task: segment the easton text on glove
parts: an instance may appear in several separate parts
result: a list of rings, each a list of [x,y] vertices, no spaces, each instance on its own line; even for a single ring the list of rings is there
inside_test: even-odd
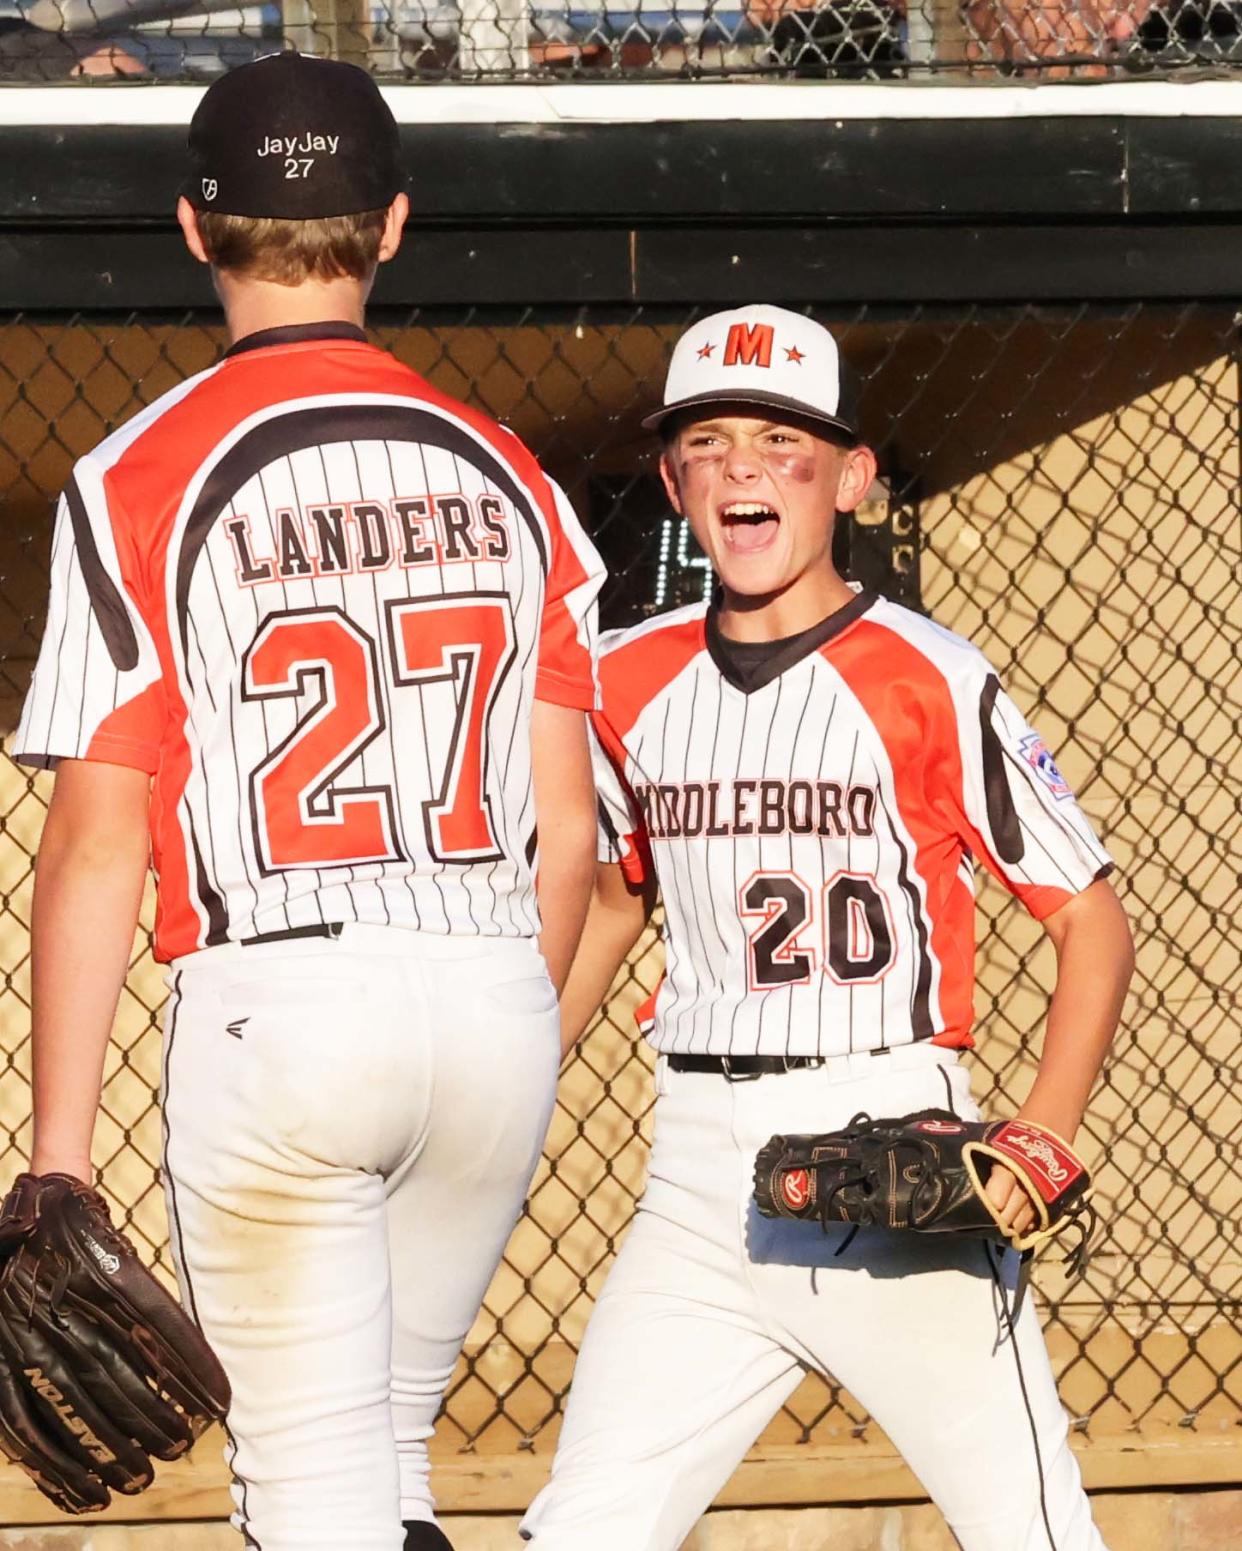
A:
[[[66,1513],[83,1513],[108,1506],[111,1491],[136,1495],[153,1481],[152,1459],[179,1458],[212,1421],[223,1420],[231,1398],[226,1376],[199,1329],[139,1259],[132,1245],[111,1223],[107,1206],[99,1193],[69,1176],[20,1174],[0,1208],[0,1449],[31,1476],[42,1492]]]

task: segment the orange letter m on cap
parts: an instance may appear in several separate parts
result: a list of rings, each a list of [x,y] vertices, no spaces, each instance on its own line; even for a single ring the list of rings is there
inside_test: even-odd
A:
[[[746,365],[755,364],[764,368],[770,367],[774,332],[772,326],[765,324],[748,325],[736,323],[730,327],[727,339],[723,365],[730,366],[740,363]]]

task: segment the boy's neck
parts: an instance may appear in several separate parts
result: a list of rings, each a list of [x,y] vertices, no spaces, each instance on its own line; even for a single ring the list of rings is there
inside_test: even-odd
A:
[[[805,575],[790,587],[778,593],[759,597],[739,595],[723,588],[717,616],[718,629],[726,638],[742,642],[760,642],[787,639],[811,628],[853,600],[856,594],[834,569],[826,568],[819,572]]]
[[[266,281],[236,278],[217,271],[215,278],[216,289],[223,307],[230,344],[257,332],[278,327],[331,322],[344,322],[363,327],[369,283],[348,278],[322,282],[308,281],[295,286],[284,286]]]

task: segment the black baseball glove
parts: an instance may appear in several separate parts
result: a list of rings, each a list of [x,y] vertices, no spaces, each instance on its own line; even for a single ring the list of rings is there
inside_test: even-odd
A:
[[[813,1135],[772,1136],[756,1159],[754,1195],[758,1209],[764,1216],[819,1220],[825,1227],[832,1222],[930,1232],[1000,1237],[1020,1251],[1029,1251],[1072,1225],[1079,1239],[1069,1261],[1080,1270],[1095,1218],[1086,1199],[1091,1179],[1080,1159],[1056,1133],[1024,1120],[970,1122],[944,1110],[930,1109],[898,1117],[875,1120],[862,1113],[839,1131]],[[985,1191],[988,1175],[998,1163],[1013,1172],[1036,1212],[1035,1226],[1017,1235],[1002,1222]]]
[[[130,1242],[112,1226],[106,1203],[96,1191],[69,1176],[21,1174],[0,1208],[0,1449],[29,1474],[46,1496],[65,1512],[81,1513],[106,1507],[112,1490],[136,1495],[153,1481],[152,1457],[169,1461],[185,1453],[210,1422],[224,1418],[231,1397],[225,1373],[196,1325],[140,1261]]]

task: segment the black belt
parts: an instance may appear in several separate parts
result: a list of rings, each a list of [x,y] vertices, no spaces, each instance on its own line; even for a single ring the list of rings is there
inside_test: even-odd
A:
[[[765,1075],[822,1067],[827,1058],[819,1056],[787,1056],[680,1054],[674,1053],[667,1056],[668,1067],[673,1071],[722,1075],[730,1081],[750,1080]]]
[[[334,940],[340,937],[344,923],[333,922],[316,924],[264,933],[240,940],[241,946],[247,946],[309,938],[325,938]]]

